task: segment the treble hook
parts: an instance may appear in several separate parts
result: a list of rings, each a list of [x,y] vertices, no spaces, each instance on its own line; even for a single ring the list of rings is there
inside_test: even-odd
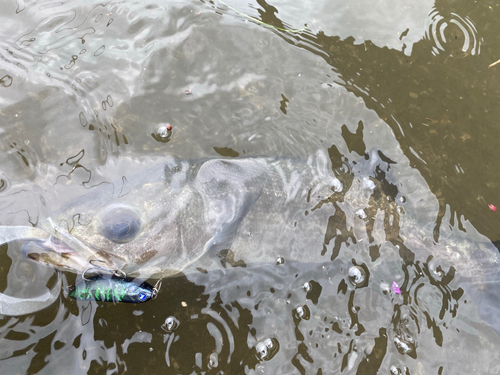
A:
[[[158,293],[160,289],[162,284],[162,280],[161,279],[157,281],[153,288],[152,293],[152,299],[154,299],[156,298]]]
[[[90,281],[92,280],[86,277],[86,273],[92,270],[99,269],[99,267],[91,267],[83,271],[82,276],[82,278],[86,281]]]
[[[98,259],[92,259],[88,261],[90,262],[89,263],[94,266],[87,269],[82,273],[82,278],[87,281],[91,281],[85,276],[87,272],[88,272],[95,269],[102,270],[111,273],[116,276],[120,278],[126,278],[126,273],[123,271],[118,269],[112,270],[99,265],[94,264],[95,262],[99,262],[106,263],[105,261]]]

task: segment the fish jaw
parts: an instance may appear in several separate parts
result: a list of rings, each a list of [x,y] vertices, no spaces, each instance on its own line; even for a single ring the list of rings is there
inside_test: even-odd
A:
[[[54,268],[61,271],[67,271],[75,273],[82,273],[91,268],[95,268],[97,263],[99,267],[113,271],[119,269],[121,265],[113,261],[112,257],[105,253],[97,251],[87,252],[89,251],[78,251],[55,238],[52,237],[45,241],[32,240],[27,242],[23,245],[22,252],[24,257],[31,260]]]
[[[24,257],[31,260],[45,265],[50,266],[62,271],[81,272],[90,267],[89,262],[80,255],[77,252],[63,244],[54,242],[50,239],[44,242],[32,240],[25,243],[22,248],[22,253]]]

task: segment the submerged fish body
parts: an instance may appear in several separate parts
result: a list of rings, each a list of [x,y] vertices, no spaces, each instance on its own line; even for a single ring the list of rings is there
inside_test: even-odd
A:
[[[477,241],[442,230],[442,240],[436,244],[432,237],[432,228],[421,228],[418,215],[427,210],[428,201],[412,208],[411,214],[403,213],[398,202],[399,191],[383,176],[372,173],[376,169],[389,171],[391,163],[381,159],[374,150],[367,159],[341,172],[333,169],[324,155],[319,155],[314,162],[288,158],[251,157],[235,159],[219,158],[182,161],[172,158],[134,174],[125,173],[117,182],[99,185],[90,189],[88,193],[52,213],[48,219],[41,222],[38,228],[28,233],[36,239],[24,245],[23,252],[26,257],[62,270],[83,273],[96,261],[107,270],[117,270],[134,277],[160,279],[194,267],[209,270],[230,264],[234,266],[252,262],[274,262],[279,256],[305,263],[319,263],[339,256],[341,247],[355,245],[359,252],[368,251],[368,246],[399,247],[399,252],[411,260],[417,250],[421,259],[430,255],[445,258],[459,270],[474,273],[478,266],[475,259],[492,255],[491,246],[476,232]],[[53,235],[42,238],[44,231]]]
[[[321,252],[325,229],[331,209],[314,211],[316,205],[341,190],[341,183],[332,171],[294,159],[254,157],[239,159],[210,159],[194,161],[179,161],[172,159],[132,176],[126,175],[117,183],[99,186],[53,214],[39,226],[56,237],[45,241],[33,241],[26,244],[23,251],[27,257],[59,269],[82,273],[89,267],[89,261],[98,260],[107,268],[142,278],[160,278],[178,273],[207,253],[212,260],[231,249],[235,255],[253,261],[271,261],[280,252],[296,253],[300,260],[309,261]],[[314,257],[302,250],[315,245],[317,251]],[[239,245],[234,248],[235,240]]]
[[[278,259],[286,259],[303,263],[323,263],[342,257],[342,262],[369,263],[371,272],[381,265],[405,263],[409,268],[418,258],[421,263],[433,256],[432,266],[439,278],[443,269],[456,270],[466,290],[476,302],[483,318],[500,334],[500,321],[497,317],[499,294],[498,252],[491,242],[477,232],[468,222],[461,220],[462,229],[441,225],[439,242],[433,239],[434,219],[428,219],[437,212],[438,203],[421,177],[410,176],[409,181],[416,182],[406,193],[406,205],[397,186],[391,184],[392,162],[375,150],[358,162],[333,168],[327,156],[320,155],[309,161],[283,158],[252,157],[235,159],[218,158],[186,161],[170,158],[135,174],[126,172],[114,183],[104,183],[92,188],[85,194],[54,212],[36,228],[0,227],[0,238],[5,242],[18,238],[29,239],[22,249],[26,257],[61,270],[84,273],[97,262],[102,268],[142,279],[158,279],[181,272],[206,271],[228,266],[244,266],[248,263],[273,263]],[[75,288],[74,297],[107,300],[112,288],[103,281],[93,280]],[[53,298],[35,306],[18,310],[25,313],[36,311],[49,303]],[[9,309],[0,294],[0,313]],[[448,212],[442,222],[452,221]],[[113,295],[112,301],[124,300]]]

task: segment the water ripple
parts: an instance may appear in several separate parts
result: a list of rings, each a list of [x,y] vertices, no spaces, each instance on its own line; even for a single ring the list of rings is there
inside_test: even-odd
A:
[[[448,15],[443,15],[435,8],[430,14],[426,27],[426,38],[434,42],[434,46],[431,52],[436,55],[446,52],[452,54],[456,53],[461,50],[464,54],[479,55],[480,53],[481,44],[484,39],[478,35],[478,32],[472,20],[467,16],[464,18],[457,14],[452,12]]]

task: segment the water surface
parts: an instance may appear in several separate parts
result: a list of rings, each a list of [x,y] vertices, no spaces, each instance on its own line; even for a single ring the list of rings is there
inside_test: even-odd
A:
[[[184,160],[220,156],[236,158],[260,155],[299,158],[331,170],[343,184],[343,190],[320,208],[329,213],[320,239],[325,248],[308,249],[316,262],[297,262],[287,243],[275,243],[277,262],[257,262],[254,254],[238,253],[239,246],[253,240],[243,229],[232,247],[233,258],[225,256],[216,269],[201,273],[195,266],[178,277],[165,279],[158,298],[143,305],[111,304],[75,301],[63,295],[50,307],[32,315],[0,318],[0,372],[14,374],[90,373],[247,374],[415,374],[498,373],[500,365],[495,355],[499,343],[496,298],[500,214],[488,209],[488,204],[500,206],[498,199],[498,79],[500,52],[498,4],[430,1],[295,2],[287,1],[87,2],[17,1],[2,2],[0,11],[0,225],[33,225],[100,183],[119,181],[127,172],[117,167],[123,159],[147,163],[168,153]],[[21,257],[21,243],[0,247],[0,287],[6,294],[28,297],[39,295],[54,278],[54,272]],[[351,267],[360,267],[368,276],[366,283],[355,285],[348,279]],[[173,126],[165,139],[154,133],[159,123]],[[65,285],[73,283],[75,274],[64,274]],[[394,292],[393,281],[402,291]]]

